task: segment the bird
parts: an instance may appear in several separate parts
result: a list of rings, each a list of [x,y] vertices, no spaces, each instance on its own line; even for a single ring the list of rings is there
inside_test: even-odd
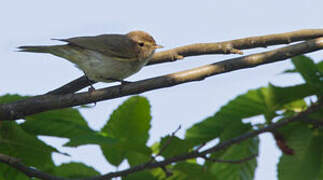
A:
[[[21,46],[17,48],[22,52],[43,53],[48,53],[65,59],[75,64],[78,68],[82,70],[89,81],[91,87],[94,89],[90,81],[101,82],[117,82],[125,83],[124,79],[138,72],[152,57],[156,49],[164,47],[155,43],[156,42],[152,36],[146,32],[142,31],[132,31],[126,34],[105,34],[94,36],[75,37],[66,39],[52,39],[64,42],[67,44],[59,45],[37,46]]]

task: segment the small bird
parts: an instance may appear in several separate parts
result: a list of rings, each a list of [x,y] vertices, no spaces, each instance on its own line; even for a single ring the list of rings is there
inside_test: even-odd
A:
[[[66,42],[68,43],[63,45],[43,46],[22,46],[18,47],[20,51],[24,52],[43,53],[47,53],[64,58],[75,64],[80,69],[84,72],[88,80],[99,82],[114,82],[118,81],[122,83],[127,81],[123,80],[139,71],[142,67],[148,63],[157,48],[162,48],[162,45],[157,45],[153,37],[147,33],[142,31],[132,31],[126,34],[106,34],[95,36],[77,37],[66,39],[52,39]]]

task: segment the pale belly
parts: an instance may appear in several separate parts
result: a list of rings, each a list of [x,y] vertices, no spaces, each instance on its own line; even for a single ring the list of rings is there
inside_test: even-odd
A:
[[[73,53],[73,60],[69,58],[64,57],[77,65],[77,67],[84,71],[84,72],[89,79],[99,82],[112,82],[116,80],[122,80],[132,75],[137,72],[148,62],[150,58],[144,59],[146,60],[128,62],[124,61],[116,60],[112,60],[111,57],[108,57],[100,53],[90,50],[81,51],[83,52],[77,51],[73,51],[75,52],[70,51],[64,53]]]

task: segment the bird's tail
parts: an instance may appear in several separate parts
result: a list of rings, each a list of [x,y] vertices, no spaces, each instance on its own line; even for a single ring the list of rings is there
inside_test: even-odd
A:
[[[22,46],[18,47],[18,51],[21,52],[25,52],[40,53],[51,53],[53,50],[58,48],[58,46],[61,46],[59,45],[57,46]]]

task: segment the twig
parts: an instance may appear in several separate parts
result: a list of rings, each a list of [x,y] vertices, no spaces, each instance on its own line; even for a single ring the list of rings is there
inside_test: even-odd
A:
[[[250,156],[242,159],[236,160],[223,160],[219,159],[209,158],[205,156],[206,157],[201,157],[204,158],[206,160],[219,163],[225,163],[238,164],[251,160],[258,156],[258,154],[254,154]]]
[[[312,113],[322,109],[323,105],[323,99],[319,99],[317,103],[315,103],[305,110],[291,117],[284,120],[278,122],[270,124],[263,128],[246,133],[242,135],[223,142],[216,145],[203,151],[199,152],[194,151],[183,155],[175,156],[175,157],[156,162],[150,162],[146,163],[123,170],[109,173],[104,175],[86,178],[81,179],[84,180],[105,180],[110,179],[114,177],[126,176],[133,173],[147,169],[151,169],[160,167],[164,167],[172,163],[173,163],[199,157],[204,157],[208,154],[228,148],[232,145],[240,143],[248,139],[256,136],[263,133],[267,132],[271,132],[290,123],[295,122],[301,121],[308,115]],[[0,161],[5,163],[13,167],[27,175],[28,174],[33,176],[31,177],[37,177],[44,180],[64,180],[61,178],[53,177],[47,174],[42,172],[25,166],[18,162],[14,160],[9,160],[13,158],[4,155],[0,156]]]
[[[244,38],[235,40],[215,43],[203,43],[193,44],[175,48],[160,52],[155,53],[153,57],[147,65],[150,65],[168,62],[172,62],[189,56],[193,56],[209,54],[222,54],[235,53],[242,54],[239,50],[255,48],[260,47],[265,47],[273,45],[284,44],[317,38],[323,36],[323,29],[305,29],[291,32],[275,34],[261,36],[251,37]],[[83,76],[63,86],[52,91],[46,94],[58,95],[72,93],[74,93],[88,86],[85,76]]]
[[[160,156],[166,149],[167,147],[171,142],[177,132],[181,129],[181,125],[179,125],[179,127],[173,132],[172,132],[170,136],[165,143],[160,149],[158,153],[154,156],[153,155],[150,162],[156,162],[156,157]],[[173,175],[174,174],[170,171],[164,166],[162,166],[161,168],[165,173],[167,178],[168,177],[169,177]]]
[[[311,40],[266,52],[231,59],[224,61],[195,68],[188,70],[166,75],[122,85],[114,86],[97,90],[90,93],[86,92],[82,93],[61,95],[45,95],[37,96],[22,100],[6,104],[0,104],[0,120],[15,120],[30,115],[50,110],[65,108],[85,104],[136,94],[156,89],[174,86],[180,84],[186,83],[194,81],[199,81],[211,76],[240,69],[251,68],[256,66],[275,62],[279,61],[302,54],[315,51],[323,48],[323,38],[319,38]]]
[[[67,180],[67,179],[60,177],[53,176],[46,173],[40,171],[34,168],[31,168],[24,165],[17,159],[4,154],[0,154],[0,162],[4,163],[20,171],[24,174],[29,177],[34,177],[45,180]]]
[[[177,132],[181,129],[181,125],[179,125],[179,127],[173,132],[172,133],[163,146],[161,147],[159,153],[155,156],[157,157],[166,150],[167,146],[170,144],[174,137]]]

